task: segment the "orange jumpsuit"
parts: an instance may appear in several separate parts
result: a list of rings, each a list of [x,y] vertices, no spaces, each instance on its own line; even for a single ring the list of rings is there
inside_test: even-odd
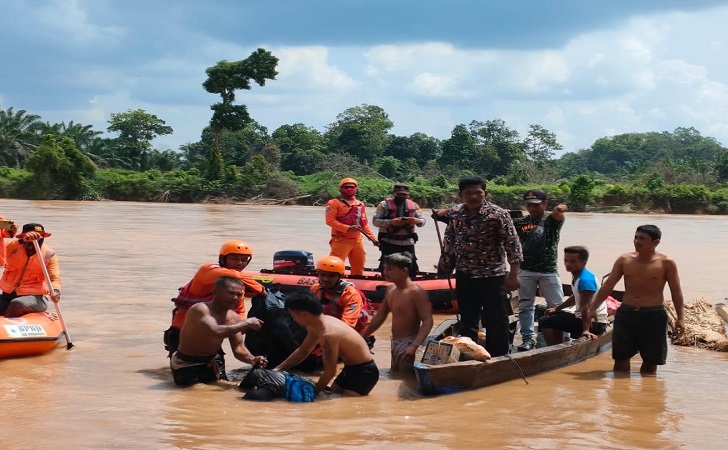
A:
[[[249,275],[233,269],[224,268],[217,264],[209,263],[201,266],[191,281],[180,290],[180,295],[175,299],[176,311],[173,316],[172,322],[171,326],[180,329],[184,321],[187,309],[195,303],[203,301],[211,301],[215,282],[219,277],[227,276],[239,279],[245,284],[245,295],[251,297],[260,294],[264,291],[264,287],[255,280]],[[240,302],[236,305],[235,310],[242,320],[246,317],[244,298],[241,298]]]
[[[326,224],[331,227],[332,236],[330,242],[330,255],[339,257],[343,260],[349,259],[351,275],[363,275],[366,256],[360,231],[347,231],[351,225],[359,225],[363,231],[372,241],[376,241],[376,237],[368,225],[364,204],[355,198],[350,199],[336,198],[327,202],[326,211]]]

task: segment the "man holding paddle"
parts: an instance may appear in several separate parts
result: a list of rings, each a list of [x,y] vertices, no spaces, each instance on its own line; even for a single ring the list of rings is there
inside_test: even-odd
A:
[[[55,302],[60,301],[61,291],[61,282],[57,256],[54,250],[44,243],[44,239],[52,235],[44,230],[43,225],[36,223],[29,223],[22,226],[22,232],[15,237],[19,238],[7,244],[6,249],[7,258],[5,270],[0,279],[0,315],[7,317],[18,317],[31,312],[42,312],[47,310],[49,305],[49,299]],[[47,269],[53,288],[51,292],[47,286],[44,273]],[[37,258],[35,241],[37,241],[41,257]],[[41,259],[45,267],[41,267]]]

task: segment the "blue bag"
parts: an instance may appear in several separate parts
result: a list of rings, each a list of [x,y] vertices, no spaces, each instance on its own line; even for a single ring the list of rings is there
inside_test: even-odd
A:
[[[286,391],[285,396],[286,400],[294,402],[313,402],[315,397],[315,384],[309,379],[288,373],[286,373]]]

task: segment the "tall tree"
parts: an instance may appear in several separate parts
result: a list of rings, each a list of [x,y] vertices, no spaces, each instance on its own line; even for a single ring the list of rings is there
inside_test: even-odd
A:
[[[173,131],[172,127],[167,126],[165,121],[152,114],[147,113],[144,109],[128,110],[122,113],[115,113],[111,114],[111,118],[108,122],[110,126],[106,129],[110,132],[118,132],[120,135],[118,139],[126,153],[126,155],[131,160],[133,169],[142,171],[147,170],[148,166],[147,160],[149,151],[151,148],[151,141],[158,136],[171,134]]]
[[[40,137],[39,132],[42,126],[39,115],[28,114],[26,110],[21,110],[15,111],[11,107],[6,110],[0,110],[0,164],[19,168],[23,168],[28,158],[35,148]]]
[[[527,136],[524,140],[524,146],[526,157],[531,161],[541,163],[553,159],[556,152],[562,150],[563,146],[558,142],[554,133],[549,131],[540,125],[532,124],[529,127],[529,131]]]
[[[371,161],[382,155],[389,139],[388,132],[394,125],[384,110],[379,106],[363,104],[362,105],[350,108],[337,115],[337,121],[328,126],[325,136],[328,140],[330,152],[336,152],[347,153],[354,156],[362,162]]]
[[[274,80],[278,73],[276,69],[278,58],[268,51],[259,48],[248,57],[240,61],[230,62],[224,60],[206,69],[208,78],[203,84],[204,89],[211,93],[220,94],[222,101],[211,106],[213,113],[210,123],[213,133],[210,161],[217,163],[211,164],[208,176],[212,179],[219,179],[222,175],[222,167],[218,167],[219,162],[223,160],[219,139],[223,129],[236,131],[244,127],[250,120],[250,116],[245,105],[235,105],[235,90],[251,90],[251,80],[261,86],[265,85],[266,80]]]
[[[83,196],[86,182],[94,176],[95,167],[89,158],[79,151],[72,139],[67,137],[59,138],[51,134],[44,136],[41,143],[28,161],[27,167],[32,173],[32,190],[36,198],[53,199],[78,199]]]

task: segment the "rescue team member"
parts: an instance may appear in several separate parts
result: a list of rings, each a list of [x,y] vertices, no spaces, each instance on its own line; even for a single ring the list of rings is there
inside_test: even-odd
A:
[[[381,255],[379,269],[383,270],[384,261],[387,256],[396,253],[407,252],[412,255],[412,264],[409,268],[409,275],[413,280],[419,271],[415,253],[415,245],[418,239],[415,227],[424,227],[425,219],[422,215],[419,205],[410,199],[410,187],[405,184],[395,184],[393,188],[393,197],[387,198],[378,205],[373,221],[373,225],[380,228],[379,237]]]
[[[311,290],[321,303],[323,308],[323,314],[335,317],[361,333],[369,326],[373,312],[353,283],[342,279],[344,272],[344,262],[336,256],[327,256],[320,259],[316,266],[318,278],[318,283],[311,286]],[[366,341],[371,349],[374,343],[374,337],[372,336]]]
[[[331,386],[332,392],[350,395],[368,395],[379,380],[379,370],[363,337],[341,321],[323,313],[322,305],[310,291],[298,290],[288,295],[285,306],[292,318],[307,330],[307,335],[300,347],[293,352],[286,360],[277,366],[274,370],[286,370],[297,365],[306,358],[317,344],[322,348],[323,371],[315,387],[316,393],[329,389],[328,385],[336,374],[339,358],[344,362],[344,367]]]
[[[339,186],[341,195],[337,198],[329,200],[326,207],[326,224],[332,228],[330,242],[331,250],[330,255],[339,257],[343,261],[349,258],[351,275],[363,275],[366,256],[361,236],[363,232],[377,247],[379,243],[368,225],[364,203],[355,198],[358,190],[358,182],[352,178],[345,178],[340,181]]]
[[[263,322],[256,318],[242,320],[234,310],[244,297],[244,283],[236,277],[221,276],[214,283],[214,293],[211,302],[198,302],[188,309],[181,329],[179,349],[171,355],[170,364],[175,384],[182,386],[188,386],[196,383],[217,381],[221,372],[217,365],[216,353],[221,346],[224,339],[228,337],[234,356],[240,361],[254,365],[266,366],[267,362],[263,356],[253,356],[244,345],[242,333],[251,330],[259,330]]]
[[[165,347],[168,351],[170,356],[176,351],[179,344],[180,332],[187,310],[196,303],[203,302],[208,302],[212,300],[214,283],[220,276],[228,276],[241,280],[245,286],[245,293],[251,297],[263,293],[266,289],[250,276],[242,272],[252,259],[253,255],[252,249],[248,243],[238,240],[232,240],[224,242],[220,248],[218,264],[208,263],[201,266],[190,282],[179,289],[179,295],[173,299],[175,306],[171,326],[164,334]],[[244,299],[242,297],[234,309],[243,320],[246,316]],[[224,352],[220,348],[219,361],[224,378]]]
[[[14,237],[17,231],[17,225],[11,220],[0,217],[0,266],[4,266],[6,261],[6,252],[4,239]]]
[[[44,239],[52,235],[46,232],[41,224],[35,223],[29,223],[23,225],[21,234],[17,235],[18,239],[8,243],[6,248],[7,254],[6,267],[0,279],[0,315],[7,317],[18,317],[28,313],[47,311],[49,304],[49,298],[55,302],[60,301],[61,293],[61,281],[57,255],[53,249],[44,243]],[[48,290],[43,270],[37,257],[33,241],[38,241],[45,265],[49,273],[53,287],[53,293]]]

